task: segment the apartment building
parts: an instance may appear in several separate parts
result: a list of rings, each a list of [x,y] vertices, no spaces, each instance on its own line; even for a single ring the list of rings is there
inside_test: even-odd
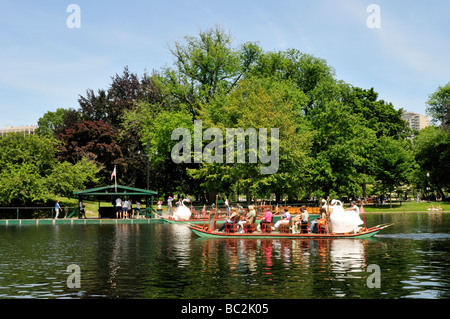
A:
[[[428,116],[410,112],[403,110],[402,119],[408,122],[409,123],[409,127],[414,130],[420,130],[425,128],[425,127],[429,126],[429,118]]]
[[[22,133],[26,135],[27,134],[34,134],[34,132],[37,128],[37,126],[29,125],[27,126],[22,126],[18,127],[6,126],[6,128],[2,129],[0,129],[0,136],[2,136],[9,133]]]

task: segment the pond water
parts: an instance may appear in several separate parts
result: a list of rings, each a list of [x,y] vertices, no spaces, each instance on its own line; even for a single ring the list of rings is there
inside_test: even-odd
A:
[[[193,234],[186,226],[163,224],[74,225],[0,226],[0,298],[129,298],[136,299],[183,298],[196,299],[259,298],[263,299],[316,298],[339,299],[410,298],[448,299],[450,295],[450,213],[388,213],[384,214],[367,214],[367,226],[393,222],[394,225],[384,230],[372,239],[272,240],[232,239],[202,239]],[[70,267],[78,267],[80,273],[73,273]]]

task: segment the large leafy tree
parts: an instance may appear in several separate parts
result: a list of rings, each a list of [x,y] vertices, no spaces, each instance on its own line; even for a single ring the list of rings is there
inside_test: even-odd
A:
[[[334,69],[324,60],[294,49],[284,51],[261,53],[249,73],[262,77],[269,77],[291,81],[299,91],[305,93],[309,100],[301,106],[306,121],[310,123],[310,128],[313,133],[312,155],[311,159],[313,163],[309,170],[311,178],[303,181],[304,185],[308,185],[311,192],[315,192],[319,197],[328,194],[337,195],[358,194],[365,195],[366,184],[374,182],[374,175],[370,163],[376,155],[377,138],[388,136],[399,138],[405,137],[407,132],[405,123],[401,118],[401,112],[394,109],[393,105],[378,99],[378,94],[372,89],[366,90],[352,86],[336,79]]]
[[[209,162],[204,158],[202,164],[198,169],[190,171],[192,176],[203,179],[202,187],[228,193],[238,181],[238,187],[250,200],[250,195],[268,196],[272,193],[276,193],[278,200],[284,193],[295,197],[303,186],[308,159],[310,144],[308,140],[310,134],[302,123],[301,106],[307,103],[307,97],[295,88],[290,81],[276,81],[272,78],[260,78],[254,77],[239,81],[237,87],[228,94],[224,94],[216,97],[213,102],[203,104],[201,109],[199,118],[203,120],[204,129],[213,128],[219,129],[223,138],[223,144],[218,146],[215,151],[223,154],[218,161]],[[248,136],[244,142],[239,141],[238,136],[227,145],[228,131],[237,129],[250,133],[253,129],[256,134],[257,143],[251,143],[252,137]],[[267,129],[267,140],[268,152],[272,155],[270,163],[263,163],[261,158],[264,154],[259,146],[264,142],[266,138],[260,129]],[[273,129],[277,129],[279,133],[278,138],[271,135]],[[239,152],[245,151],[245,157],[239,161]],[[227,149],[232,144],[231,159]],[[204,150],[211,141],[205,140],[204,145]],[[279,147],[274,148],[275,142]],[[252,155],[255,160],[251,160]]]
[[[109,124],[115,128],[118,129],[123,121],[123,116],[127,110],[134,109],[138,101],[150,100],[154,99],[152,83],[152,79],[147,73],[140,77],[135,73],[130,72],[126,66],[121,75],[117,74],[111,78],[111,83],[107,89],[99,89],[96,95],[93,89],[88,89],[85,96],[80,96],[78,101],[80,106],[79,110],[83,120],[98,121],[102,121]]]
[[[395,188],[411,181],[413,172],[415,168],[415,161],[414,156],[411,150],[411,143],[407,140],[397,139],[390,137],[384,136],[379,139],[376,149],[377,156],[373,158],[371,163],[377,186],[381,193],[392,192],[396,189]]]
[[[146,73],[140,77],[125,67],[122,74],[117,74],[111,78],[111,83],[107,89],[100,89],[96,92],[91,89],[87,90],[85,96],[80,96],[78,101],[80,106],[79,110],[71,110],[64,116],[64,124],[57,135],[64,143],[63,153],[60,157],[75,161],[79,153],[87,152],[102,168],[102,183],[111,183],[106,177],[111,173],[114,165],[118,165],[118,177],[121,184],[145,188],[147,180],[144,173],[147,169],[148,157],[143,156],[145,149],[140,140],[141,136],[139,126],[130,126],[124,131],[124,124],[127,113],[135,109],[140,102],[153,103],[161,99],[161,93],[155,83],[156,76],[151,76]],[[90,126],[93,131],[90,137],[88,130]],[[87,138],[93,138],[89,142]],[[71,145],[67,144],[70,139]],[[100,132],[100,128],[105,130]]]
[[[424,129],[422,129],[414,139],[413,148],[415,157],[419,168],[416,173],[417,184],[423,189],[432,186],[437,189],[442,199],[444,196],[443,189],[450,187],[450,131],[440,128],[431,126]]]
[[[136,110],[129,112],[125,123],[125,127],[128,131],[136,127],[140,128],[139,136],[141,137],[141,142],[145,147],[141,154],[150,164],[151,185],[161,194],[172,195],[176,192],[194,195],[199,192],[194,181],[186,174],[186,167],[193,167],[196,165],[183,163],[179,164],[174,162],[171,157],[172,148],[176,145],[176,141],[171,139],[171,135],[174,130],[180,127],[188,128],[192,133],[193,125],[191,114],[187,111],[183,110],[166,110],[160,105],[150,104],[143,101]]]
[[[64,121],[66,117],[70,110],[61,108],[58,108],[55,112],[50,111],[44,114],[38,121],[38,127],[36,131],[37,134],[46,136],[51,137],[55,137],[56,133],[64,126]]]
[[[372,89],[367,90],[355,87],[336,79],[334,69],[324,60],[294,49],[275,52],[263,52],[256,44],[247,43],[237,48],[233,47],[230,35],[217,27],[200,33],[197,37],[185,37],[183,42],[178,42],[170,49],[175,59],[174,68],[166,68],[154,79],[162,98],[157,101],[140,103],[136,109],[127,112],[130,126],[141,127],[141,144],[150,141],[152,152],[159,152],[153,159],[168,168],[174,165],[167,150],[175,143],[169,139],[168,128],[175,128],[183,117],[187,129],[193,131],[193,120],[203,120],[203,130],[216,127],[225,135],[226,129],[274,127],[276,123],[282,122],[283,134],[280,138],[280,167],[278,173],[263,177],[258,172],[261,163],[253,165],[241,163],[183,163],[175,167],[182,170],[189,169],[189,174],[198,182],[191,184],[191,189],[204,189],[228,192],[235,189],[260,195],[266,195],[270,193],[296,195],[316,192],[320,196],[327,194],[346,195],[365,195],[366,184],[375,182],[377,176],[372,163],[378,155],[379,139],[383,137],[402,139],[407,134],[405,122],[401,118],[401,112],[394,109],[393,105],[378,99],[378,94]],[[187,175],[180,173],[180,180],[187,181]],[[203,147],[209,143],[203,141]]]
[[[35,135],[25,135],[17,133],[0,138],[0,177],[0,205],[27,205],[44,204],[51,198],[51,194],[58,194],[66,196],[71,195],[74,190],[83,188],[87,185],[96,181],[97,166],[92,161],[82,158],[75,164],[64,162],[60,163],[57,159],[57,150],[59,143],[55,138]]]
[[[335,83],[335,74],[334,69],[327,64],[326,60],[318,58],[312,55],[303,53],[295,49],[289,49],[285,51],[271,52],[266,52],[259,54],[257,59],[249,70],[250,74],[265,78],[269,77],[281,80],[286,80],[291,81],[296,88],[306,94],[309,99],[307,103],[302,105],[303,113],[308,114],[313,108],[318,106],[314,98],[314,94],[317,88],[323,83]]]
[[[97,164],[100,169],[99,175],[101,183],[110,183],[109,177],[115,165],[118,165],[118,170],[125,171],[126,163],[123,157],[122,151],[117,141],[118,137],[118,133],[108,124],[102,121],[84,121],[75,124],[69,128],[67,128],[58,134],[58,139],[63,142],[59,156],[62,161],[67,161],[74,164],[78,162],[83,158],[87,158]]]
[[[194,180],[186,174],[186,169],[198,167],[197,163],[175,165],[167,151],[176,143],[170,140],[171,133],[168,128],[177,128],[181,120],[185,127],[193,127],[193,121],[197,116],[201,104],[213,101],[216,95],[230,92],[253,64],[261,49],[256,44],[247,43],[237,48],[232,47],[232,37],[217,26],[200,33],[197,37],[185,36],[183,40],[174,44],[171,49],[175,62],[173,67],[163,69],[161,73],[152,75],[152,83],[159,93],[158,99],[146,99],[137,104],[136,108],[127,110],[127,120],[125,124],[127,135],[134,128],[139,127],[139,134],[141,145],[145,147],[148,141],[151,147],[150,155],[152,179],[162,192],[167,194],[177,190],[185,193],[196,194],[205,193],[200,187],[200,179]],[[190,124],[185,123],[186,118],[190,118]],[[161,174],[165,172],[167,176]]]
[[[435,92],[429,96],[427,103],[427,107],[426,112],[431,116],[434,123],[440,123],[444,128],[448,129],[450,125],[450,82],[443,86],[439,86]]]
[[[184,42],[176,42],[170,50],[175,59],[175,68],[166,69],[165,74],[165,85],[170,89],[170,94],[178,99],[195,117],[201,103],[207,103],[213,99],[216,94],[221,91],[230,92],[255,62],[261,50],[258,45],[251,43],[247,43],[238,48],[232,47],[232,37],[218,26],[201,32],[197,37],[189,36],[184,37]]]

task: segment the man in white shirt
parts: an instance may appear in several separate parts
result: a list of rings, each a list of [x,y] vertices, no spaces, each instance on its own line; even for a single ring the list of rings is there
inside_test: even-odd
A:
[[[356,204],[355,201],[352,201],[351,203],[351,207],[344,210],[345,211],[354,211],[359,215],[360,213],[359,208]]]
[[[122,200],[119,198],[117,198],[116,201],[116,218],[119,218],[119,215],[121,219],[122,215]]]

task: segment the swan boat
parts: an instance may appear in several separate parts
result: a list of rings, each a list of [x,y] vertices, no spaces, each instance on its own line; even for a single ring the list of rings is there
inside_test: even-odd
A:
[[[285,233],[276,231],[268,232],[255,231],[250,233],[228,232],[221,232],[214,230],[208,230],[207,228],[196,225],[190,225],[188,226],[191,231],[200,237],[207,238],[242,238],[265,239],[277,239],[281,238],[296,239],[315,238],[319,239],[328,238],[368,238],[372,237],[382,230],[392,225],[393,224],[385,224],[372,227],[356,233],[345,233],[341,234],[329,233],[293,233],[287,232]]]
[[[216,218],[215,213],[210,213],[208,221],[201,225],[192,224],[188,225],[189,229],[199,237],[210,238],[243,238],[266,239],[271,239],[286,238],[291,239],[314,238],[368,238],[372,237],[384,229],[392,225],[393,224],[382,224],[370,228],[362,227],[358,228],[358,230],[345,233],[336,233],[323,229],[317,233],[311,233],[306,230],[304,232],[296,233],[292,233],[289,227],[280,227],[280,231],[272,231],[270,226],[266,231],[257,231],[255,224],[248,228],[245,232],[238,232],[235,224],[225,228],[226,230],[221,232],[221,231],[216,230]]]
[[[182,219],[178,220],[170,216],[168,217],[161,217],[166,223],[175,224],[196,224],[194,225],[206,224],[209,220],[209,218],[207,217],[202,216],[197,218],[198,217],[192,217],[188,219]],[[273,221],[275,222],[280,219],[281,219],[282,215],[274,215],[273,217]],[[223,222],[227,219],[225,218],[219,218],[215,220],[217,221],[215,222]],[[320,216],[318,215],[310,215],[311,220],[312,219],[317,218]],[[260,221],[260,217],[259,217],[255,220],[258,222]],[[292,215],[293,217],[296,215]]]
[[[199,225],[201,224],[205,225],[210,219],[209,214],[214,213],[221,217],[216,217],[216,222],[224,222],[227,218],[225,214],[217,214],[217,210],[215,208],[214,210],[197,214],[186,215],[188,218],[181,219],[175,216],[170,216],[166,217],[164,216],[160,216],[166,223],[173,224],[195,224]],[[282,214],[274,213],[273,218],[274,223],[282,218]],[[316,213],[311,213],[313,214],[309,214],[309,218],[312,219],[319,218],[320,215]],[[257,222],[259,222],[262,216],[258,216],[256,219]],[[184,199],[180,207],[184,207],[188,209],[184,204]],[[291,218],[296,216],[299,214],[291,213]]]

